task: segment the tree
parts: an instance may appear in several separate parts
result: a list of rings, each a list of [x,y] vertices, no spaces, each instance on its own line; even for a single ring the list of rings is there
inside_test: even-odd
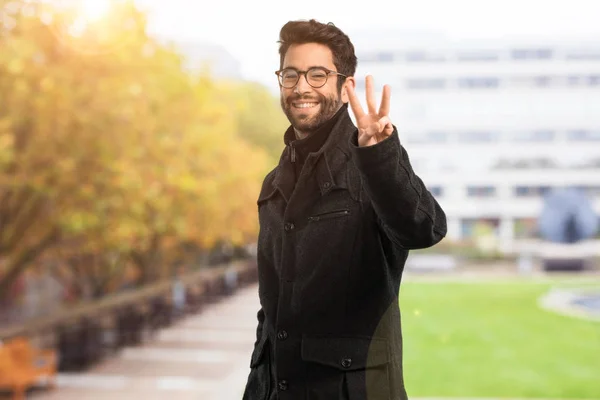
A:
[[[204,75],[195,76],[185,70],[181,55],[146,34],[145,16],[130,3],[116,2],[107,20],[81,28],[74,10],[53,8],[46,3],[1,1],[2,19],[16,21],[0,31],[0,189],[0,256],[8,261],[5,273],[0,276],[0,293],[4,293],[18,275],[39,256],[49,251],[66,261],[79,281],[97,284],[94,291],[100,294],[118,277],[119,266],[129,259],[134,261],[144,282],[167,277],[170,272],[166,267],[183,243],[194,243],[206,249],[220,240],[239,244],[252,240],[257,231],[255,203],[262,179],[271,165],[267,153],[275,154],[268,141],[261,142],[260,131],[281,138],[280,120],[269,118],[277,102],[262,88],[241,83],[219,84]]]
[[[231,95],[235,99],[237,119],[237,128],[240,136],[245,138],[251,144],[266,150],[270,157],[271,163],[277,163],[284,148],[283,135],[289,124],[287,119],[281,109],[278,99],[274,97],[265,86],[250,81],[231,86]]]

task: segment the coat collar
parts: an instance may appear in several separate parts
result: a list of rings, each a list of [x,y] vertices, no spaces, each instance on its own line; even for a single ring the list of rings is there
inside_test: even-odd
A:
[[[343,187],[347,184],[345,180],[335,180],[336,173],[347,161],[350,157],[350,152],[348,143],[351,136],[357,129],[352,121],[348,112],[348,105],[344,104],[338,119],[334,124],[327,139],[321,148],[316,152],[310,153],[305,162],[305,169],[314,170],[314,174],[319,188],[320,194],[324,195],[336,187]],[[291,162],[292,150],[291,142],[286,142],[286,147],[282,155],[274,177],[273,184],[282,194],[288,203],[294,187],[294,175],[293,166]],[[301,180],[305,179],[303,174],[299,179],[298,185]]]
[[[294,128],[291,125],[284,134],[284,143],[288,146],[292,145],[296,147],[296,149],[306,152],[315,152],[319,150],[326,141],[336,123],[348,108],[348,104],[344,103],[340,108],[333,116],[314,132],[304,139],[297,139]]]

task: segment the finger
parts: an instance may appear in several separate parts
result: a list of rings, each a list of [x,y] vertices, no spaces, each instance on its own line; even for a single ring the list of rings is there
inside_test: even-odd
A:
[[[365,115],[357,95],[356,94],[352,85],[347,85],[347,90],[350,106],[354,115],[357,120],[361,118]]]
[[[366,97],[367,103],[368,113],[374,115],[377,113],[376,110],[376,104],[375,100],[373,78],[371,75],[367,75],[365,87],[366,87]]]
[[[392,126],[391,121],[388,116],[383,116],[385,117],[380,118],[377,123],[377,133],[387,132],[389,126]]]
[[[394,131],[394,127],[392,123],[390,121],[385,127],[383,133],[386,136],[391,136]]]
[[[376,130],[372,129],[364,128],[358,128],[359,136],[365,136],[369,137],[373,136],[377,133]]]
[[[391,87],[388,85],[384,85],[383,90],[381,103],[378,116],[387,116],[389,115],[390,107]]]
[[[389,119],[388,117],[383,117],[388,119],[381,125],[383,127],[382,131],[382,135],[386,137],[390,136],[394,131],[394,127],[392,123]]]
[[[372,140],[374,135],[367,134],[365,129],[359,129],[358,142],[359,146],[361,146],[361,147],[366,145]]]

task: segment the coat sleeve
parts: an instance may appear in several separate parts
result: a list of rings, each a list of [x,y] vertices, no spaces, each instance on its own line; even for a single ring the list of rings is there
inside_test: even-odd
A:
[[[354,132],[350,139],[350,146],[353,161],[359,171],[363,181],[363,185],[384,231],[395,244],[405,249],[417,249],[431,247],[443,239],[447,233],[446,217],[444,212],[436,200],[426,188],[423,182],[413,171],[405,148],[401,145],[396,127],[391,136],[372,146],[358,147],[358,130]]]

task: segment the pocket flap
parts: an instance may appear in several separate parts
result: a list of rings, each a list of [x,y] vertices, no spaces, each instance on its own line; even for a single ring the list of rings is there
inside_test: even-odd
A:
[[[389,363],[389,356],[387,340],[379,338],[357,337],[334,337],[312,336],[305,336],[302,341],[301,352],[301,356],[303,360],[320,364],[343,370],[353,370],[369,368]]]

